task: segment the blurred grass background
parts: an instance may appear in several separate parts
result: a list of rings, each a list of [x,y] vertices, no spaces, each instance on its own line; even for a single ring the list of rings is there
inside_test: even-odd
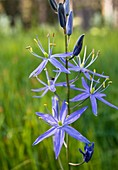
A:
[[[60,30],[47,26],[47,28],[42,27],[25,31],[20,29],[11,31],[7,34],[3,34],[0,30],[0,170],[40,170],[45,169],[54,170],[59,169],[58,163],[54,157],[52,142],[51,138],[45,140],[36,146],[32,147],[32,144],[37,137],[50,127],[40,120],[38,118],[35,114],[35,111],[46,112],[44,106],[45,102],[50,101],[47,104],[49,108],[51,104],[50,99],[50,94],[47,94],[43,99],[36,99],[32,98],[33,93],[30,91],[35,85],[35,81],[32,79],[28,79],[28,77],[31,72],[39,64],[39,60],[29,54],[25,47],[31,45],[35,51],[41,55],[40,51],[37,47],[33,40],[37,34],[45,49],[47,49],[47,39],[46,37],[47,33],[55,33],[55,39],[56,45],[54,52],[64,52],[64,39]],[[91,109],[86,112],[78,121],[74,123],[74,127],[76,128],[91,141],[95,141],[95,152],[90,162],[79,167],[72,167],[72,170],[76,169],[91,170],[116,170],[118,166],[118,111],[107,106],[102,103],[99,103],[98,113],[99,113],[97,118],[91,113]],[[113,82],[107,91],[107,100],[118,106],[118,64],[118,30],[106,28],[91,28],[89,31],[85,32],[86,36],[85,35],[84,45],[87,45],[88,54],[93,49],[101,51],[100,56],[92,68],[96,68],[98,72],[108,74]],[[83,148],[84,146],[82,143],[78,142],[71,138],[71,162],[81,162],[82,158],[78,151],[77,151],[79,147]],[[70,50],[72,50],[77,38],[83,31],[74,30],[71,40]],[[62,148],[61,155],[61,159],[65,166],[65,148]]]

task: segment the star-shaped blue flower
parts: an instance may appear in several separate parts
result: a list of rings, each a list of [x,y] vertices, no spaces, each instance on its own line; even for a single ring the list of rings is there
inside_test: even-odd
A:
[[[105,83],[107,80],[107,78],[97,89],[96,87],[98,83],[97,81],[94,87],[93,86],[93,79],[90,86],[89,86],[83,77],[82,78],[82,84],[84,88],[85,89],[79,89],[81,88],[77,89],[82,92],[82,93],[78,95],[71,99],[70,100],[71,102],[75,102],[87,99],[88,98],[90,98],[91,103],[92,107],[92,113],[93,111],[94,115],[97,115],[97,100],[99,100],[104,103],[111,107],[117,109],[118,111],[118,107],[105,100],[106,99],[102,98],[106,96],[106,94],[102,93],[109,85],[108,83],[108,86],[106,88],[104,87]]]
[[[58,157],[61,149],[64,142],[65,132],[75,139],[85,143],[88,144],[90,143],[90,141],[82,135],[76,130],[72,127],[68,125],[76,121],[84,112],[87,108],[88,107],[83,107],[83,108],[74,112],[68,116],[67,115],[67,105],[65,101],[63,101],[61,109],[59,110],[59,102],[57,98],[55,96],[52,100],[52,115],[50,114],[46,114],[38,112],[36,114],[40,117],[52,127],[43,134],[38,137],[33,144],[34,145],[35,145],[42,141],[46,138],[52,136],[53,136],[54,150],[56,158]]]
[[[43,85],[44,85],[44,87],[36,89],[32,89],[33,92],[42,92],[43,91],[42,95],[40,96],[34,96],[32,97],[40,98],[44,96],[48,91],[55,92],[56,92],[56,87],[67,87],[67,83],[66,82],[62,82],[56,83],[56,82],[58,78],[61,73],[61,72],[56,73],[56,74],[55,78],[50,78],[48,72],[46,68],[44,69],[46,74],[47,84],[40,79],[36,76],[37,80]],[[75,89],[76,89],[74,84],[73,83],[74,80],[71,80],[70,83],[70,88]]]
[[[73,59],[73,64],[71,63],[69,63],[69,71],[73,71],[75,72],[82,73],[84,74],[86,78],[90,80],[91,76],[89,75],[92,74],[103,78],[107,78],[110,76],[105,76],[105,75],[94,72],[88,69],[88,67],[92,65],[96,60],[98,58],[98,54],[100,53],[97,53],[96,57],[94,57],[95,53],[94,55],[94,51],[91,52],[87,58],[86,57],[87,53],[86,55],[87,51],[85,46],[84,56],[82,60],[80,56],[75,57],[76,59],[77,60]],[[64,59],[61,60],[64,61]]]
[[[38,75],[39,75],[46,66],[49,61],[54,67],[55,67],[61,71],[61,72],[70,73],[56,58],[65,57],[71,56],[72,54],[72,52],[64,53],[56,54],[52,54],[52,50],[55,45],[53,41],[53,43],[50,43],[50,36],[48,36],[48,53],[46,53],[40,42],[38,38],[34,39],[38,46],[42,52],[44,56],[44,57],[39,56],[38,54],[34,53],[31,47],[29,45],[27,48],[31,53],[32,54],[36,57],[37,57],[43,60],[37,68],[30,74],[29,79],[30,77],[34,77]]]

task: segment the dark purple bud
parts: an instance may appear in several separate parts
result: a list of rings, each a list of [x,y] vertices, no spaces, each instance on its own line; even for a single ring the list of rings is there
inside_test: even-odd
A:
[[[83,154],[83,158],[85,162],[89,162],[93,154],[94,150],[94,142],[93,144],[92,142],[90,147],[88,144],[85,145],[84,150],[86,152],[83,152],[80,148],[79,151]]]
[[[64,4],[65,12],[66,16],[68,16],[70,11],[70,0],[65,0]]]
[[[66,27],[66,34],[70,36],[72,34],[73,28],[73,13],[74,12],[70,11],[67,22]]]
[[[58,16],[59,22],[61,27],[64,28],[66,27],[66,18],[64,8],[62,3],[59,3],[58,10]]]
[[[49,0],[49,3],[52,9],[56,12],[57,12],[57,2],[54,0]]]
[[[78,39],[74,47],[73,54],[71,58],[68,60],[72,60],[71,59],[75,57],[73,56],[76,56],[80,54],[82,47],[83,43],[83,39],[85,35],[86,34],[82,34]]]

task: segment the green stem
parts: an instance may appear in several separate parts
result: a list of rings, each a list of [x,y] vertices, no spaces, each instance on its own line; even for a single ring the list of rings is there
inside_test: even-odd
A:
[[[67,88],[67,96],[68,110],[68,115],[70,115],[70,100],[69,102],[70,96],[70,87],[69,80],[69,76],[70,75],[66,74],[66,78]],[[66,152],[67,158],[68,170],[70,170],[71,166],[70,168],[69,161],[69,137],[67,133],[66,138],[67,148]],[[66,33],[65,35],[65,51],[67,54],[68,50],[68,41]],[[66,57],[66,68],[68,71],[68,60]]]

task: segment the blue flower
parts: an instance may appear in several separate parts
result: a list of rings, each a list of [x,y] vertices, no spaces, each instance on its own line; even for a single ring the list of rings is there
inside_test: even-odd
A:
[[[83,152],[80,148],[79,150],[83,155],[84,162],[88,163],[90,160],[93,154],[94,150],[94,143],[92,142],[90,146],[87,144],[85,145],[84,150],[86,152]]]
[[[49,77],[47,69],[46,68],[44,69],[46,74],[47,84],[41,80],[36,76],[37,80],[43,85],[44,85],[44,87],[36,89],[32,89],[33,92],[42,92],[43,90],[43,92],[41,96],[34,96],[32,97],[40,98],[44,96],[48,91],[55,92],[56,92],[56,87],[67,87],[67,83],[66,82],[62,82],[56,83],[56,82],[58,78],[61,73],[59,71],[56,75],[55,78],[51,78]],[[74,80],[71,80],[70,83],[70,88],[74,89],[76,87],[74,86],[76,85],[72,84]]]
[[[52,50],[55,44],[54,43],[50,43],[50,38],[48,35],[48,53],[46,53],[41,44],[38,38],[36,39],[34,39],[38,46],[42,52],[44,56],[44,57],[39,56],[38,54],[34,53],[31,47],[29,45],[27,48],[31,53],[32,54],[36,57],[37,57],[43,60],[39,66],[30,74],[29,79],[30,77],[34,77],[38,75],[39,75],[46,66],[49,61],[53,66],[57,68],[62,72],[69,73],[69,71],[55,58],[66,57],[71,56],[72,54],[72,52],[65,53],[55,54],[52,55]]]
[[[103,97],[107,96],[105,95],[107,94],[101,93],[109,86],[109,82],[108,84],[105,89],[105,81],[106,83],[107,79],[97,88],[96,86],[99,84],[97,81],[93,87],[93,79],[92,79],[90,87],[87,83],[83,77],[82,78],[82,84],[84,88],[85,89],[79,89],[81,88],[77,89],[82,92],[82,93],[78,95],[71,99],[70,100],[71,102],[75,102],[88,99],[89,97],[91,102],[92,108],[92,113],[93,111],[94,115],[97,115],[97,100],[99,100],[104,103],[111,107],[117,109],[118,111],[118,107],[117,107],[104,99]]]
[[[93,51],[89,54],[87,58],[86,57],[86,46],[85,49],[83,59],[80,57],[80,55],[76,57],[72,60],[70,60],[74,62],[73,63],[71,62],[72,63],[68,62],[69,69],[68,67],[69,72],[70,71],[78,72],[79,73],[83,73],[87,79],[91,80],[91,75],[89,74],[92,74],[96,76],[104,78],[106,78],[110,77],[102,74],[96,73],[96,71],[92,71],[87,68],[92,65],[96,60],[98,57],[99,53],[98,52],[95,57],[94,51]],[[61,58],[61,61],[65,64],[66,62],[64,58]]]
[[[83,136],[76,130],[70,126],[68,125],[76,121],[82,114],[87,108],[88,107],[83,107],[83,108],[72,113],[71,115],[67,116],[67,105],[65,101],[63,101],[61,109],[59,111],[59,102],[55,96],[52,100],[52,115],[50,114],[46,114],[38,112],[36,114],[40,117],[52,127],[43,134],[38,137],[33,144],[34,145],[35,145],[42,141],[46,138],[52,136],[53,136],[54,150],[56,158],[58,157],[61,149],[64,142],[65,134],[65,132],[75,139],[85,143],[88,144],[90,143],[88,139],[87,139]]]

